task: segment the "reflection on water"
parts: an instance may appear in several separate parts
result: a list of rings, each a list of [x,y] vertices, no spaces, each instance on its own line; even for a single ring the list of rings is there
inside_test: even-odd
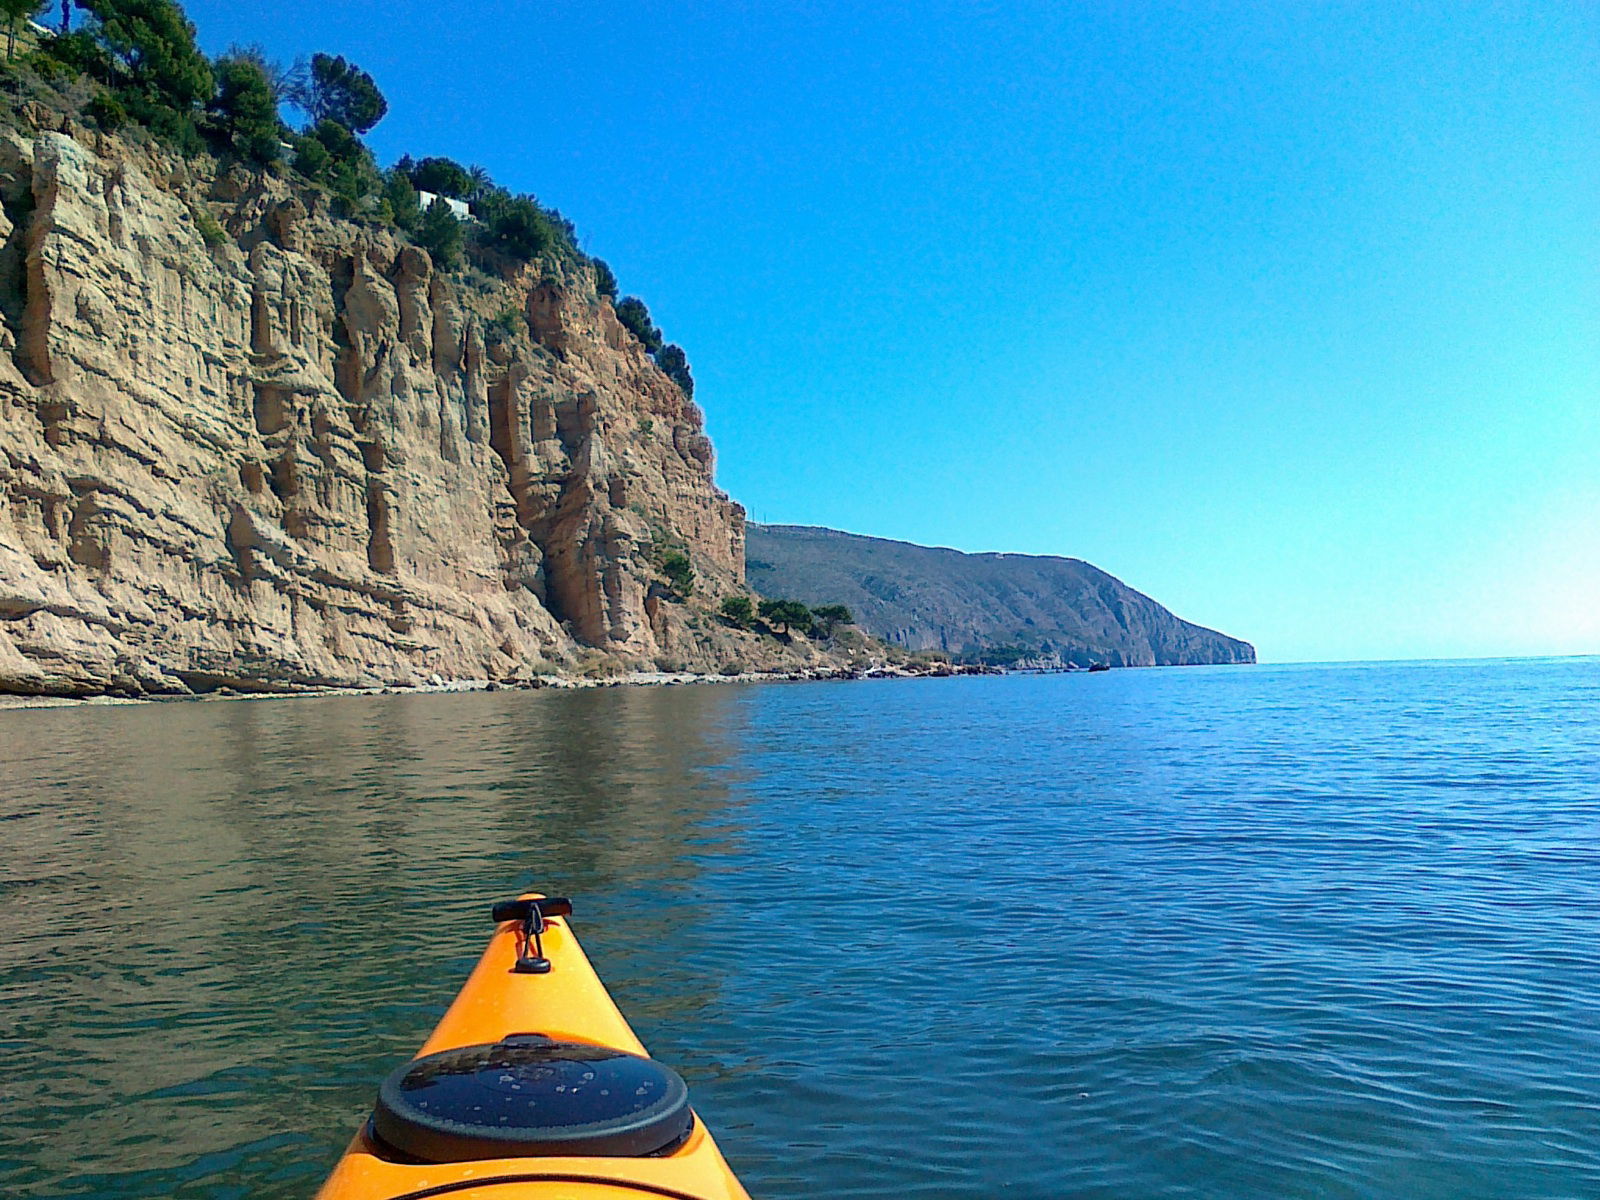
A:
[[[1600,660],[1134,671],[1085,676],[335,699],[0,713],[0,1196],[302,1197],[315,1189],[389,1069],[415,1051],[482,949],[488,902],[534,884],[574,895],[584,944],[646,1045],[679,1071],[751,1191],[759,1197],[1275,1200],[1527,1200],[1600,1194]]]
[[[595,950],[669,940],[672,913],[692,891],[699,858],[739,835],[719,771],[736,724],[732,688],[327,699],[0,713],[4,779],[0,800],[0,1006],[6,1071],[0,1077],[0,1188],[64,1194],[215,1194],[231,1180],[258,1195],[310,1191],[370,1101],[377,1079],[420,1044],[483,945],[489,901],[540,884],[581,896],[578,922]],[[695,1011],[718,986],[713,973],[676,970],[649,1007],[657,1020]]]

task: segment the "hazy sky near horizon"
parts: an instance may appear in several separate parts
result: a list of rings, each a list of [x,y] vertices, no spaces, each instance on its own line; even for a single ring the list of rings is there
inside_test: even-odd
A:
[[[1089,559],[1186,617],[1253,641],[1266,661],[1600,652],[1600,7],[1592,3],[815,3],[205,3],[186,4],[207,50],[253,41],[283,60],[318,50],[345,54],[373,72],[392,107],[368,140],[385,164],[404,153],[449,155],[561,209],[690,358],[719,458],[719,481],[760,521],[811,524],[964,549],[1059,554]]]

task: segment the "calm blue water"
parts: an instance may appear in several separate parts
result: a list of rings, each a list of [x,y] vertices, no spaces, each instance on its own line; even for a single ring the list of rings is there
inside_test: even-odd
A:
[[[0,713],[0,1195],[299,1196],[312,1192],[370,1102],[377,1080],[421,1042],[482,948],[486,902],[535,884],[577,896],[579,933],[651,1050],[679,1069],[756,1197],[1479,1198],[1600,1197],[1600,659],[1544,661],[1128,671],[1100,675],[335,699]]]

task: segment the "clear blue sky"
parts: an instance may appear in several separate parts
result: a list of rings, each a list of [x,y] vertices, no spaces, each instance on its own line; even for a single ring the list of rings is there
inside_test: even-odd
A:
[[[932,544],[1078,556],[1105,568],[1189,618],[1253,640],[1266,660],[1600,652],[1600,7],[1588,1],[1525,3],[836,3],[207,3],[188,4],[207,50],[252,40],[283,59],[317,50],[347,54],[375,74],[392,109],[368,140],[386,164],[403,152],[450,155],[560,208],[690,356],[727,489],[760,521],[818,524]]]

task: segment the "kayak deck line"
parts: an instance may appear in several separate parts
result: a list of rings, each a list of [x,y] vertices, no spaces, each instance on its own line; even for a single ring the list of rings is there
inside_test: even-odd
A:
[[[487,1178],[440,1185],[390,1198],[387,1200],[430,1200],[434,1197],[456,1194],[464,1191],[516,1185],[550,1183],[572,1183],[602,1187],[607,1191],[617,1190],[663,1197],[669,1200],[700,1200],[690,1194],[658,1186],[624,1181],[596,1179],[590,1176],[546,1173],[531,1173]]]
[[[703,1123],[690,1107],[683,1080],[648,1054],[607,992],[565,920],[572,908],[566,899],[531,893],[495,907],[496,930],[465,984],[415,1057],[382,1082],[374,1112],[361,1126],[318,1194],[318,1200],[421,1200],[448,1195],[453,1200],[600,1200],[652,1196],[676,1200],[750,1200]]]

